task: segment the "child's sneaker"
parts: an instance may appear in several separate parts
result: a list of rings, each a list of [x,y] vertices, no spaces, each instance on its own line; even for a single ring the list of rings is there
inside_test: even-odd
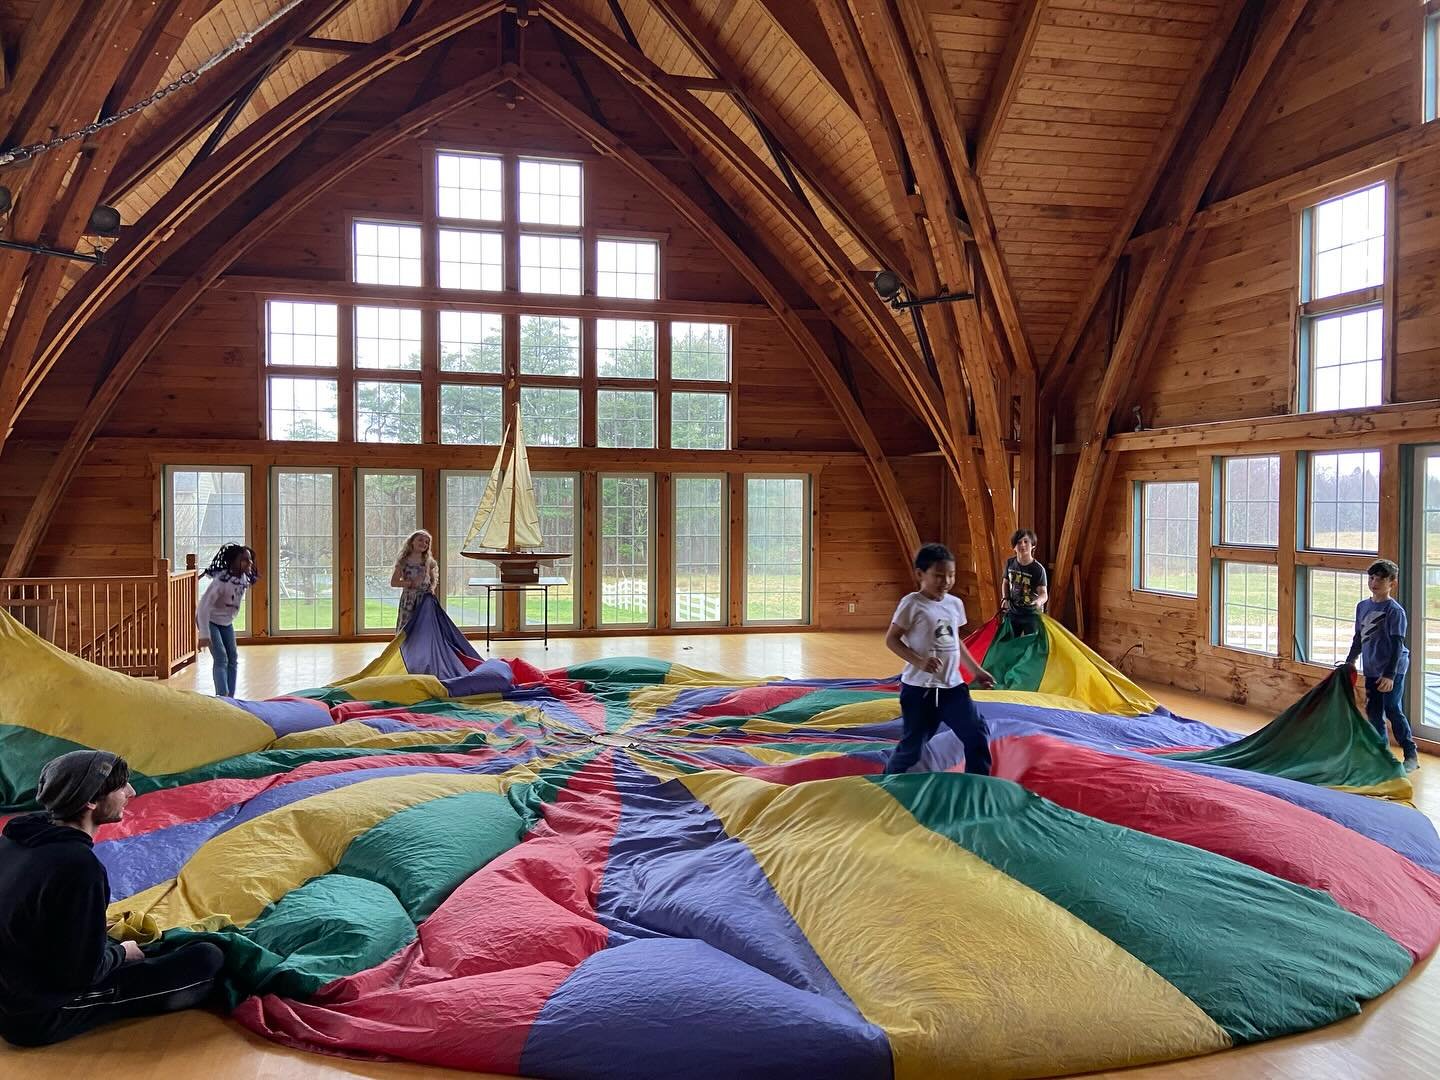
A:
[[[1415,749],[1406,751],[1403,761],[1403,767],[1406,773],[1411,773],[1419,769],[1418,755]]]

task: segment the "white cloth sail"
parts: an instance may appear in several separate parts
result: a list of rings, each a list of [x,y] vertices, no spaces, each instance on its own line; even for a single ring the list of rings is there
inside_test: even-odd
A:
[[[488,483],[462,547],[467,549],[478,535],[482,547],[489,550],[516,551],[543,547],[543,536],[528,463],[517,404],[514,426],[507,428]],[[513,430],[513,445],[509,439]],[[510,460],[506,468],[507,451]]]

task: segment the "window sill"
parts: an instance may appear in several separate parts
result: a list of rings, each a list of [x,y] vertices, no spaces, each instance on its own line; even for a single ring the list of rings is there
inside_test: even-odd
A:
[[[1198,603],[1198,596],[1194,594],[1173,593],[1133,587],[1129,591],[1129,600],[1133,603],[1150,606],[1162,607],[1177,603],[1192,605]]]

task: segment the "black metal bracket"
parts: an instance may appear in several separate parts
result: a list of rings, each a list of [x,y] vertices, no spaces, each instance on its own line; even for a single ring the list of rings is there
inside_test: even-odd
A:
[[[33,254],[38,254],[92,263],[96,265],[105,265],[106,249],[98,249],[89,254],[55,248],[44,245],[19,242],[0,238],[0,248],[22,251]]]

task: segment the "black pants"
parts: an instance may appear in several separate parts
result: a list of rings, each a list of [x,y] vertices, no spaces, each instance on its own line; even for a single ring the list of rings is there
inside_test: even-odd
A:
[[[8,1042],[18,1046],[42,1046],[58,1042],[113,1021],[183,1010],[198,1006],[209,997],[225,958],[220,948],[210,942],[194,942],[166,954],[121,966],[93,988],[54,1010],[21,1014],[0,1014],[0,1032]]]
[[[988,726],[975,708],[968,686],[962,684],[953,688],[937,689],[917,687],[902,683],[900,693],[903,727],[902,737],[884,769],[887,774],[903,773],[918,761],[924,745],[936,732],[941,722],[952,729],[961,740],[965,751],[965,772],[989,776],[991,767]]]

